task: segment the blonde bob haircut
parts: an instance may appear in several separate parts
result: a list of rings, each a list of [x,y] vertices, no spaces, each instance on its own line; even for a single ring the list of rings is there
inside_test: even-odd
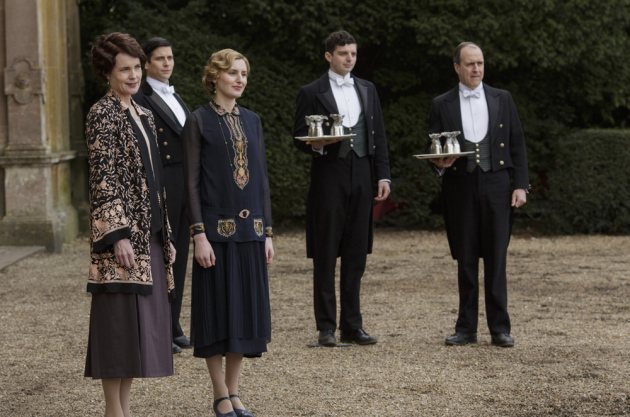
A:
[[[246,65],[248,73],[250,72],[250,64],[246,57],[242,54],[232,49],[223,49],[213,53],[209,58],[205,67],[202,79],[202,84],[210,94],[215,94],[215,80],[219,77],[220,73],[229,70],[235,60],[242,59]]]

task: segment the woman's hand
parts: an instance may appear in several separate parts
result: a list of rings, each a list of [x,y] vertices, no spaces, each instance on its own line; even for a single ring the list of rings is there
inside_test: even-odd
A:
[[[275,254],[272,241],[272,238],[268,237],[265,240],[265,252],[267,263],[267,264],[271,264],[273,260],[274,254]]]
[[[199,233],[193,236],[194,244],[194,255],[195,259],[203,268],[207,268],[211,267],[215,265],[216,259],[213,249],[205,234],[206,233]]]
[[[169,264],[173,264],[175,262],[176,258],[176,250],[172,242],[170,241],[169,240],[170,253]]]
[[[117,262],[121,265],[127,268],[137,267],[135,260],[134,252],[129,239],[125,238],[117,241],[113,244],[114,248],[114,252]]]

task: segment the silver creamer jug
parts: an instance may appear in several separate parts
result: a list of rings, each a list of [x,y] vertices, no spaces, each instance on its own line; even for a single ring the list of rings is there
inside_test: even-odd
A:
[[[345,115],[335,114],[331,114],[330,116],[333,121],[333,123],[331,129],[331,136],[343,136],[344,134],[344,128],[342,124],[344,116]]]
[[[440,140],[440,139],[442,135],[441,133],[431,133],[433,134],[429,134],[430,140],[431,138],[430,153],[433,154],[441,154],[442,152],[442,146]]]

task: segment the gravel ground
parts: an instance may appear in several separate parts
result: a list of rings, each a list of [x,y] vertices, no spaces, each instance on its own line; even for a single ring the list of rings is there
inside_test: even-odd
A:
[[[448,348],[442,341],[453,329],[457,305],[455,264],[449,255],[444,234],[376,229],[375,253],[369,257],[362,297],[365,328],[380,339],[377,345],[365,347],[309,348],[316,338],[312,309],[311,264],[305,257],[303,233],[296,231],[277,234],[275,241],[277,257],[270,271],[273,326],[273,340],[263,358],[245,361],[241,391],[243,401],[258,417],[319,416],[605,416],[630,415],[630,237],[588,236],[548,238],[513,237],[508,261],[509,301],[516,347],[504,350],[490,345],[487,329],[481,326],[478,345]],[[84,291],[88,264],[88,241],[83,237],[65,246],[63,254],[38,254],[0,271],[0,331],[3,335],[0,356],[0,416],[102,416],[104,405],[99,381],[83,378],[90,298]],[[211,389],[204,362],[187,351],[174,357],[176,374],[170,378],[135,380],[132,390],[132,411],[135,416],[211,416]],[[185,294],[183,320],[188,328],[190,296]]]

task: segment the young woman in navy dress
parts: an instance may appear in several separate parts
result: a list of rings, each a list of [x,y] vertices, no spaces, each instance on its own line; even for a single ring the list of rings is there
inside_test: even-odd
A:
[[[213,408],[217,416],[252,416],[250,412],[245,409],[239,397],[239,381],[243,357],[260,357],[271,337],[271,326],[267,266],[273,259],[271,208],[262,126],[259,115],[237,104],[246,87],[250,68],[246,57],[232,49],[224,49],[211,55],[204,70],[203,84],[212,95],[211,101],[192,112],[187,119],[182,137],[185,149],[186,177],[191,214],[191,231],[195,245],[192,281],[191,333],[195,356],[205,358],[213,386],[214,401]]]

